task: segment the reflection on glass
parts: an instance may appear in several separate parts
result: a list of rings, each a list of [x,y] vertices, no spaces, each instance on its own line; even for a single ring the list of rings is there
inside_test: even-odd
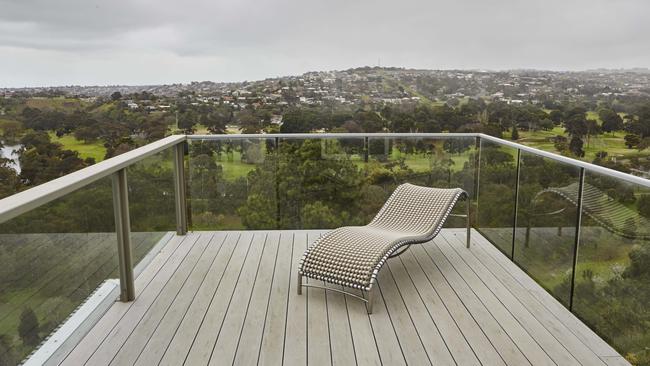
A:
[[[474,166],[476,150],[475,138],[376,138],[370,137],[368,143],[369,147],[368,178],[369,184],[375,187],[375,190],[382,193],[370,212],[369,220],[374,215],[397,186],[405,182],[425,186],[443,188],[462,188],[473,197],[474,191]],[[449,227],[466,227],[465,219],[454,217],[450,217],[444,226]],[[454,208],[454,213],[465,214],[465,207],[462,203]]]
[[[253,138],[251,139],[213,140],[191,141],[189,146],[188,201],[191,213],[190,220],[192,230],[275,229],[277,225],[276,185],[275,180],[277,166],[276,162],[274,138]]]
[[[174,162],[173,157],[174,149],[168,149],[140,161],[127,168],[127,178],[129,193],[129,212],[131,216],[131,244],[133,248],[133,261],[134,265],[138,264],[144,257],[162,238],[165,233],[176,230],[176,210],[174,200]]]
[[[480,164],[478,184],[478,205],[477,226],[484,237],[490,240],[499,249],[510,258],[512,252],[512,239],[514,214],[515,190],[517,182],[517,161],[517,149],[504,146],[482,139],[480,147]]]
[[[573,304],[573,311],[622,354],[635,364],[650,364],[650,355],[647,348],[650,340],[650,313],[648,305],[650,301],[650,189],[631,184],[596,173],[587,172],[585,182],[581,236],[576,269],[576,280]]]
[[[548,290],[565,305],[569,304],[576,227],[576,206],[580,175],[580,168],[522,151],[521,159],[517,214],[517,230],[515,236],[514,260],[539,283]]]
[[[50,333],[58,326],[107,278],[118,278],[117,248],[112,201],[111,181],[109,176],[0,225],[0,358],[3,364],[11,365],[20,362]]]
[[[368,206],[365,201],[369,199],[365,175],[364,138],[342,138],[304,139],[282,138],[280,142],[278,153],[277,179],[278,209],[278,227],[284,229],[323,229],[349,225],[360,225],[365,224]]]
[[[129,194],[129,205],[131,228],[131,236],[134,265],[139,262],[163,236],[166,232],[175,231],[176,226],[174,189],[173,160],[174,149],[167,150],[146,158],[132,165],[127,168],[127,178]]]
[[[325,229],[348,225],[363,225],[371,220],[397,185],[405,182],[436,187],[461,187],[473,194],[474,182],[475,138],[430,139],[424,138],[410,138],[390,139],[371,137],[331,137],[312,139],[286,137],[278,138],[264,138],[191,141],[189,152],[189,203],[191,207],[191,226],[194,230],[217,229]],[[450,219],[451,226],[465,227],[465,219]],[[464,213],[464,206],[459,205],[459,213]]]

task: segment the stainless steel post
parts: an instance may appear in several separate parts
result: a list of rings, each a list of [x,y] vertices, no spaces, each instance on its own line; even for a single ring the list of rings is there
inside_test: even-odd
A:
[[[120,300],[123,302],[133,301],[135,298],[135,293],[132,252],[132,247],[130,237],[130,221],[128,197],[128,190],[126,169],[120,169],[112,175],[112,184],[113,202],[115,221],[115,226],[117,237],[119,265],[120,279]]]
[[[185,143],[181,142],[174,147],[174,180],[175,196],[176,218],[176,230],[178,235],[185,235],[188,229],[187,218],[186,189],[184,163],[184,151]]]
[[[516,179],[513,214],[512,242],[512,246],[511,250],[510,259],[514,261],[515,249],[516,237],[516,233],[518,222],[517,218],[518,210],[519,189],[520,185],[521,156],[521,151],[519,148],[517,151]],[[530,218],[527,219],[530,220]]]
[[[582,212],[583,196],[585,177],[585,168],[580,168],[579,184],[577,201],[576,222],[576,228],[574,241],[571,284],[571,287],[569,303],[569,310],[573,310],[574,297],[575,287],[576,269],[578,260],[578,256],[580,240],[582,217]]]

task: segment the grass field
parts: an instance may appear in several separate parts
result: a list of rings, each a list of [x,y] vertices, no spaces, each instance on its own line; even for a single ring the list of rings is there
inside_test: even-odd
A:
[[[67,112],[72,112],[78,109],[86,107],[88,103],[85,103],[78,99],[74,98],[62,98],[31,98],[26,100],[26,106],[33,108],[37,108],[43,110],[57,110]]]
[[[650,156],[650,150],[640,151],[634,149],[630,149],[625,146],[624,136],[627,134],[621,130],[613,133],[606,133],[601,135],[583,139],[585,155],[581,160],[592,162],[595,158],[597,152],[606,151],[610,158],[627,159],[634,157],[645,157]],[[560,127],[556,127],[552,130],[548,131],[519,131],[520,139],[516,142],[539,149],[559,154],[553,143],[552,138],[559,135],[567,137],[564,128]]]
[[[50,131],[50,135],[52,142],[56,142],[62,144],[64,149],[76,151],[79,153],[80,157],[84,159],[89,157],[94,158],[97,163],[105,159],[106,149],[103,145],[101,141],[99,141],[89,144],[84,143],[83,141],[77,140],[74,136],[70,135],[65,135],[61,137],[57,137],[55,133],[51,132]]]
[[[4,128],[2,127],[6,124],[9,124],[17,122],[11,119],[4,118],[0,118],[0,130]]]

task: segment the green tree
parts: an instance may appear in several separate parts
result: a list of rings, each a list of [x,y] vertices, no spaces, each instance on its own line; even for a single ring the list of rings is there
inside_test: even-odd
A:
[[[222,107],[214,110],[208,113],[203,115],[201,119],[201,123],[206,126],[209,131],[214,134],[222,134],[226,133],[226,128],[227,124],[231,122],[232,118],[232,112],[226,107]]]
[[[565,128],[567,133],[572,137],[577,137],[581,138],[589,133],[589,129],[588,122],[583,114],[572,114],[565,122]]]
[[[0,365],[7,366],[11,365],[15,365],[19,363],[20,359],[16,355],[11,343],[10,338],[6,335],[0,333]]]
[[[516,126],[514,126],[512,127],[511,140],[515,141],[519,139],[519,134],[518,130]]]
[[[630,260],[630,264],[625,270],[622,277],[628,278],[632,278],[636,280],[650,280],[650,246],[641,246],[638,248],[636,248],[630,252],[629,256]]]
[[[616,112],[611,109],[603,109],[599,111],[599,116],[602,121],[602,125],[601,127],[604,132],[610,133],[616,131],[623,130],[623,119]]]
[[[604,163],[606,158],[607,158],[608,154],[606,151],[600,151],[596,152],[594,161],[592,162],[595,164],[599,164],[599,165]]]
[[[631,149],[637,146],[638,146],[641,141],[641,139],[639,135],[633,134],[626,134],[624,138],[625,144],[627,147]]]
[[[81,140],[86,143],[90,143],[96,141],[101,135],[101,131],[95,127],[78,127],[74,132],[74,136],[77,140]]]
[[[570,141],[569,144],[569,149],[571,153],[578,157],[584,157],[585,153],[583,149],[583,142],[581,138],[577,136],[573,136]]]
[[[556,150],[561,153],[565,152],[568,148],[568,141],[566,137],[560,135],[556,135],[553,139],[554,146]]]
[[[62,150],[61,145],[51,142],[48,134],[44,132],[29,132],[20,140],[26,149],[19,158],[21,166],[20,179],[27,185],[35,185],[43,183],[80,169],[86,166],[83,160],[79,156],[78,152],[69,150]]]
[[[311,131],[315,117],[314,113],[303,108],[294,108],[284,113],[283,118],[282,125],[280,131],[283,133],[307,133]]]
[[[640,214],[646,217],[650,217],[650,195],[642,195],[637,201],[637,208]]]
[[[36,346],[40,342],[39,331],[39,323],[35,313],[30,307],[24,309],[20,316],[20,322],[18,328],[18,332],[20,337],[25,345],[31,347]]]
[[[16,172],[10,165],[10,160],[8,159],[0,158],[0,199],[11,195],[17,192],[20,186],[20,181],[18,176]]]
[[[6,120],[0,124],[0,128],[2,131],[2,138],[8,143],[16,142],[21,134],[22,134],[24,130],[22,124],[17,121]]]
[[[193,134],[195,130],[195,126],[198,122],[199,116],[194,109],[188,109],[182,112],[179,112],[178,117],[178,128],[182,130],[187,134]]]
[[[239,125],[243,133],[248,134],[253,134],[260,133],[264,127],[261,119],[257,117],[253,111],[249,110],[243,110],[237,114],[235,118],[235,122]]]
[[[564,116],[564,115],[561,111],[557,110],[552,110],[549,115],[550,120],[556,125],[560,125],[563,120]]]
[[[364,180],[362,172],[349,158],[337,141],[317,140],[304,141],[286,141],[281,144],[275,155],[269,156],[248,175],[249,187],[249,194],[245,204],[238,211],[245,226],[250,229],[265,228],[313,228],[317,225],[328,225],[324,228],[334,227],[339,223],[345,222],[349,224],[362,224],[366,219],[353,214],[360,211]],[[280,195],[276,200],[276,192]]]

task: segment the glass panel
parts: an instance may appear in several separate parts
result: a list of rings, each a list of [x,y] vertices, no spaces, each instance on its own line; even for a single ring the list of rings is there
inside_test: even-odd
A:
[[[191,141],[189,147],[188,204],[191,212],[191,226],[193,230],[231,230],[254,229],[273,229],[277,227],[276,169],[275,138],[252,138],[251,139],[211,140]]]
[[[167,232],[176,230],[176,221],[173,165],[174,149],[171,148],[144,159],[132,165],[127,168],[127,179],[129,194],[129,205],[131,228],[131,235],[134,264],[138,263]]]
[[[650,189],[595,173],[586,172],[581,235],[576,271],[576,280],[573,305],[573,311],[623,355],[635,364],[650,364],[650,355],[647,348],[650,343],[650,315],[648,304],[650,304]]]
[[[33,350],[54,330],[106,279],[118,277],[117,246],[112,201],[111,178],[107,177],[0,225],[0,353],[1,364],[16,365]]]
[[[424,186],[443,188],[454,188],[459,187],[465,190],[473,197],[474,185],[475,138],[404,138],[374,138],[370,137],[369,144],[368,184],[378,192],[377,205],[373,206],[368,220],[370,220],[398,185],[406,182]],[[451,217],[446,222],[445,227],[466,227],[465,218]],[[458,204],[452,213],[459,214],[465,214],[467,207],[463,204]]]
[[[278,187],[278,227],[284,229],[325,229],[348,225],[362,225],[367,223],[369,214],[377,213],[373,208],[376,203],[375,191],[367,187],[364,168],[364,138],[343,138],[303,139],[284,138],[280,140],[277,171]]]
[[[516,170],[517,149],[505,146],[481,139],[480,152],[480,159],[477,218],[477,225],[483,236],[489,240],[499,249],[509,257],[512,253],[512,238],[514,215],[515,189],[517,183]]]
[[[572,269],[576,227],[576,206],[580,172],[580,168],[522,151],[521,158],[518,207],[517,208],[517,230],[515,236],[515,244],[514,261],[540,284],[567,306],[569,302],[570,284]]]

